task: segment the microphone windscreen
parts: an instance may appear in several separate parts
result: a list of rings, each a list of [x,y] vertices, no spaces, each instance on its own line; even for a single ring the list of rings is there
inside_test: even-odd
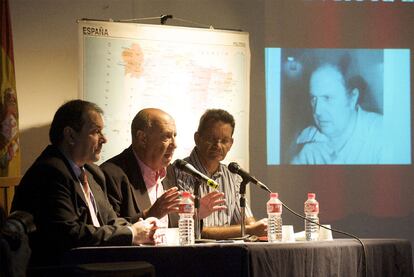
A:
[[[188,163],[186,161],[179,159],[178,158],[175,162],[175,166],[179,169],[181,170],[185,170],[185,168]]]
[[[231,162],[228,166],[229,171],[233,173],[238,174],[239,170],[240,170],[240,166],[235,162]]]

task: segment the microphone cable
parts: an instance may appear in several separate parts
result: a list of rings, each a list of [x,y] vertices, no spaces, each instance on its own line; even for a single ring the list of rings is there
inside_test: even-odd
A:
[[[328,230],[348,236],[355,239],[361,244],[363,252],[363,259],[362,263],[364,274],[365,277],[367,277],[368,273],[367,260],[366,246],[364,244],[361,239],[354,235],[343,231],[332,228],[331,228],[324,226],[317,222],[315,222],[307,218],[296,212],[290,208],[281,201],[283,207],[293,214],[307,221],[315,224],[319,226]],[[242,170],[238,164],[234,162],[233,162],[228,165],[228,167],[229,171],[236,174],[240,175],[243,179],[244,181],[245,177],[248,182],[250,182],[260,183],[263,185],[259,187],[261,188],[270,193],[271,193],[271,191],[267,186],[257,180],[256,178],[252,176],[248,173]]]
[[[367,257],[366,247],[362,240],[356,236],[350,233],[332,228],[327,227],[317,222],[315,222],[296,212],[290,208],[281,201],[283,207],[293,214],[307,221],[318,225],[319,226],[328,230],[348,236],[356,240],[361,244],[363,252],[363,261],[362,265],[363,265],[364,276],[366,277],[368,276]]]

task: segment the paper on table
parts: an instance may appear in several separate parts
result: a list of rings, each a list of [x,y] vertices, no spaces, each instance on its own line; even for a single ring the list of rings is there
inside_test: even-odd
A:
[[[305,235],[305,231],[300,231],[302,232],[298,232],[294,234],[295,240],[298,241],[305,241],[306,239]]]
[[[326,241],[333,240],[332,231],[324,228],[320,226],[319,231],[319,241]],[[306,239],[305,231],[300,231],[302,232],[295,233],[295,237],[296,241],[305,241]],[[331,228],[331,225],[328,224],[324,224],[325,227]]]

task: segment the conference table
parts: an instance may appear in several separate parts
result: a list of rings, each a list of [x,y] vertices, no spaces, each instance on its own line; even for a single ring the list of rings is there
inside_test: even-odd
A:
[[[362,246],[356,239],[335,239],[330,241],[279,243],[255,242],[230,242],[198,244],[190,246],[141,246],[119,247],[83,247],[72,249],[63,259],[63,264],[73,264],[143,261],[151,263],[155,268],[156,276],[247,276],[370,276],[374,277],[389,276],[413,276],[412,248],[409,240],[399,239],[361,239],[365,247],[365,256]]]

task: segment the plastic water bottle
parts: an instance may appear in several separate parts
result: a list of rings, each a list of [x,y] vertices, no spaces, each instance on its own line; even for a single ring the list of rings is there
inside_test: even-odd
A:
[[[179,245],[190,245],[194,244],[194,218],[193,220],[194,212],[194,204],[191,198],[191,194],[185,190],[181,196],[181,201],[179,205],[179,219],[178,223],[179,233]]]
[[[314,222],[319,223],[318,212],[319,214],[319,204],[317,200],[315,198],[315,193],[308,193],[308,199],[305,201],[304,206],[305,217],[310,220]],[[310,222],[307,220],[305,220],[305,236],[307,241],[314,241],[318,240],[319,232],[319,227],[317,224]]]
[[[282,203],[279,199],[278,197],[278,193],[270,193],[270,198],[268,202],[267,203],[268,225],[267,232],[268,242],[278,242],[282,241]]]

